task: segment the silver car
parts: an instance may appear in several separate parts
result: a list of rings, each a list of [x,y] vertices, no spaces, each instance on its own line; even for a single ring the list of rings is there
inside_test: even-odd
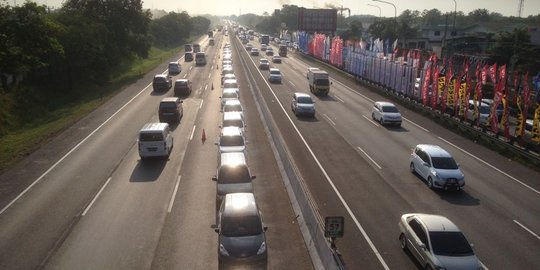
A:
[[[410,159],[410,170],[412,173],[416,173],[426,180],[428,187],[448,190],[451,189],[460,190],[465,186],[464,176],[458,165],[449,153],[437,145],[419,144],[412,151]]]
[[[291,108],[295,115],[308,115],[314,118],[315,116],[315,102],[312,100],[310,95],[303,93],[297,92],[293,94],[293,100],[292,98]]]
[[[442,216],[426,214],[412,213],[402,215],[398,224],[400,231],[399,241],[402,249],[410,252],[419,262],[423,269],[431,269],[429,270],[444,269],[449,270],[456,269],[460,270],[473,269],[483,269],[481,264],[474,252],[471,245],[457,226],[447,218]]]
[[[393,104],[389,102],[379,101],[374,103],[372,110],[372,119],[378,121],[381,125],[390,124],[401,126],[402,121],[402,117],[397,107]]]

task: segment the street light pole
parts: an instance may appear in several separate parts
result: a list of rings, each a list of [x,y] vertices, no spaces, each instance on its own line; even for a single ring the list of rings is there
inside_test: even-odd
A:
[[[375,7],[379,9],[379,19],[381,16],[381,8],[379,6],[367,3],[369,4],[366,5],[370,6]]]
[[[457,4],[456,0],[453,0],[455,9],[454,10],[453,26],[451,35],[454,36],[455,34],[455,26],[456,18],[457,8]]]
[[[396,32],[397,24],[397,9],[395,5],[393,3],[385,1],[379,0],[373,0],[371,1],[379,2],[391,5],[394,7],[395,14],[394,17],[394,32],[397,36],[397,30]]]

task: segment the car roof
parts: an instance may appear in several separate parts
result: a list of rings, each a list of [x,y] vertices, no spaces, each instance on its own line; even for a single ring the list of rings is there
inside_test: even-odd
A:
[[[270,68],[270,72],[274,71],[278,71],[279,73],[280,70],[276,68]]]
[[[223,91],[223,93],[237,93],[238,88],[224,88]]]
[[[255,199],[253,193],[230,193],[225,195],[224,204],[224,208],[223,215],[228,216],[258,216],[258,211]]]
[[[385,101],[377,101],[374,103],[380,104],[382,106],[389,106],[396,107],[393,103]]]
[[[459,228],[451,221],[447,218],[443,216],[437,215],[417,213],[409,214],[418,218],[422,222],[429,232],[461,232]]]
[[[167,78],[167,75],[161,74],[157,74],[153,77],[155,78],[159,78],[157,77],[163,78]]]
[[[222,130],[222,136],[241,136],[242,134],[242,133],[239,127],[231,126],[227,126],[229,127],[223,127]]]
[[[157,130],[162,130],[169,126],[169,124],[167,123],[147,123],[141,128],[140,132],[153,132]]]
[[[231,100],[226,100],[224,104],[225,105],[236,105],[241,104],[240,101],[241,100],[235,99],[229,99]]]
[[[241,112],[224,112],[223,119],[224,120],[243,120]]]
[[[420,148],[429,154],[430,156],[435,157],[451,157],[451,155],[445,150],[439,146],[437,145],[424,144],[420,144],[416,146],[419,148]]]
[[[186,79],[178,79],[174,82],[178,83],[179,82],[186,83],[190,80]]]
[[[179,65],[179,63],[177,62],[169,62],[169,65],[172,65],[170,64],[175,65]]]
[[[225,79],[224,81],[224,85],[226,83],[237,83],[237,80],[236,79],[232,79],[228,78],[230,79]]]
[[[164,98],[160,101],[163,102],[176,102],[180,99],[177,97],[167,97],[165,98]]]
[[[293,94],[297,97],[311,97],[310,95],[305,93],[300,92],[296,92]]]
[[[222,153],[220,154],[220,158],[221,166],[237,166],[242,164],[246,164],[246,158],[244,152],[225,152],[227,153]]]

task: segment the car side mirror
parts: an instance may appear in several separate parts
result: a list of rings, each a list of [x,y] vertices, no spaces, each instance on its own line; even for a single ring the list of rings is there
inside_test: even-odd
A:
[[[334,82],[330,82],[330,85],[334,84],[332,83]]]
[[[215,144],[216,145],[218,145],[217,141]]]
[[[213,176],[212,179],[212,181],[217,181],[217,177],[215,176]]]
[[[419,243],[419,247],[423,249],[426,249],[426,245],[423,243]]]
[[[269,229],[268,228],[267,226],[264,226],[263,229],[265,232]]]
[[[220,233],[220,229],[219,228],[215,228],[214,231],[219,234]]]
[[[222,128],[221,124],[220,126],[219,124],[218,128]]]
[[[422,164],[427,167],[431,167],[429,163],[425,162]]]
[[[253,175],[251,177],[252,180],[256,179],[256,177],[257,176]]]
[[[182,99],[180,102],[181,103],[183,103]]]

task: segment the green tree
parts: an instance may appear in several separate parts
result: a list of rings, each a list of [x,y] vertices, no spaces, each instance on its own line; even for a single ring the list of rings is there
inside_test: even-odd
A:
[[[207,18],[201,16],[198,16],[191,18],[191,26],[192,24],[191,32],[197,35],[205,33],[209,30],[210,24],[210,20]]]
[[[536,61],[537,57],[533,57],[540,53],[540,47],[530,43],[530,36],[526,28],[513,29],[515,30],[512,32],[500,32],[495,39],[496,41],[493,47],[488,50],[493,60],[500,64],[507,64],[509,68],[513,68],[520,71],[536,71],[540,69],[540,64]]]
[[[164,16],[158,19],[152,21],[150,25],[150,33],[153,38],[155,46],[166,47],[172,47],[180,45],[183,42],[190,36],[190,30],[192,26],[192,21],[190,17],[186,12],[178,13],[171,12]]]
[[[2,79],[2,88],[7,89],[7,79],[6,75],[17,75],[25,73],[31,76],[33,75],[32,71],[43,69],[49,67],[52,60],[64,54],[63,48],[58,39],[61,30],[60,26],[48,16],[46,11],[45,6],[39,6],[33,2],[27,2],[20,6],[13,7],[9,6],[0,6],[0,75]]]
[[[394,30],[394,20],[393,18],[391,19],[387,19],[379,20],[373,23],[369,26],[368,31],[371,37],[378,38],[391,39],[395,39],[396,37]]]
[[[444,24],[445,22],[445,18],[442,14],[438,9],[432,9],[430,10],[425,10],[422,12],[423,24],[426,25],[437,25]]]
[[[299,7],[295,5],[283,5],[280,14],[280,21],[284,23],[285,23],[286,27],[289,31],[297,31],[298,27],[298,13]]]

